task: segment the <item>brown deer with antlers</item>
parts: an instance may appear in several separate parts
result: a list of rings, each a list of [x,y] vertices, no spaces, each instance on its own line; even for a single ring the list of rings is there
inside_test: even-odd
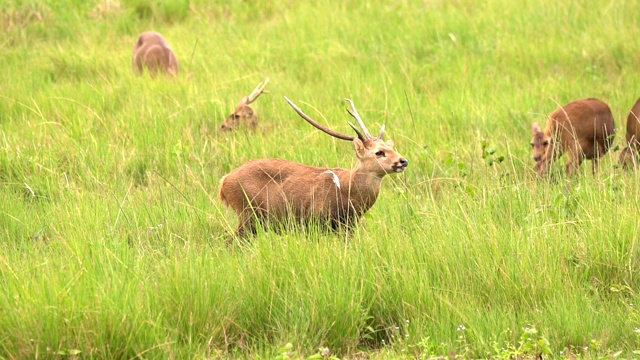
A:
[[[270,79],[265,79],[256,87],[248,97],[243,98],[232,114],[221,124],[220,129],[222,131],[231,131],[236,129],[241,125],[247,126],[254,132],[258,122],[258,115],[254,108],[250,104],[254,102],[264,91]]]
[[[640,97],[634,105],[627,118],[626,137],[626,142],[627,146],[623,150],[620,155],[619,161],[623,168],[628,168],[637,164],[638,160],[638,155],[640,152]]]
[[[289,99],[285,97],[287,101],[300,116],[315,127],[336,138],[353,142],[358,163],[353,169],[315,167],[281,159],[265,159],[249,161],[222,178],[219,195],[224,204],[234,209],[239,219],[237,234],[243,236],[250,234],[255,235],[257,222],[263,225],[291,221],[306,226],[313,220],[327,225],[333,229],[348,228],[355,224],[360,217],[374,205],[379,194],[383,178],[389,173],[403,172],[408,165],[408,161],[394,150],[392,140],[383,141],[384,127],[378,136],[374,137],[370,134],[351,100],[345,99],[351,103],[353,111],[346,110],[359,122],[362,132],[349,122],[350,126],[355,130],[357,137],[336,132],[320,124],[307,115]]]
[[[150,75],[154,78],[160,71],[171,76],[177,76],[179,69],[177,57],[169,44],[162,35],[156,32],[143,32],[139,37],[134,47],[133,56],[133,69],[135,74],[140,75],[143,73],[143,69],[146,67]]]

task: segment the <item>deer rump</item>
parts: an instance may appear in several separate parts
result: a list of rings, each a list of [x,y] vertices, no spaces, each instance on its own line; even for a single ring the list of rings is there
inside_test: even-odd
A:
[[[351,171],[339,168],[321,168],[279,159],[263,159],[248,162],[227,175],[221,180],[220,196],[224,204],[233,208],[238,215],[242,232],[255,233],[255,221],[259,222],[263,225],[279,225],[294,223],[304,226],[314,222],[327,225],[334,230],[351,227],[375,202],[380,190],[380,185],[364,188],[356,185],[360,182],[349,177],[355,176]]]
[[[173,76],[177,76],[179,71],[177,58],[171,47],[161,34],[154,32],[144,32],[139,37],[134,47],[133,56],[134,72],[139,75],[143,73],[143,68],[147,68],[151,76],[156,76],[158,72],[163,72]]]

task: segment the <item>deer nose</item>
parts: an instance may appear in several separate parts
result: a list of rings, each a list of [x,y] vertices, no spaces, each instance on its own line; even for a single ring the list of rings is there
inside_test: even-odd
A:
[[[408,161],[407,159],[402,158],[400,161],[400,165],[403,167],[407,167],[409,162]]]
[[[539,162],[541,159],[541,155],[537,155],[539,156],[534,156],[534,160],[537,162]]]

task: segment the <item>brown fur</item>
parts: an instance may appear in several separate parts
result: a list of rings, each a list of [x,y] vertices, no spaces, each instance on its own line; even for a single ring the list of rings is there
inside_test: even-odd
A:
[[[132,58],[134,74],[141,75],[145,66],[152,77],[154,77],[160,72],[165,73],[171,76],[177,76],[179,69],[178,60],[172,48],[161,34],[154,32],[143,32],[139,37],[135,45]]]
[[[609,106],[601,100],[591,98],[573,101],[555,111],[549,116],[544,132],[536,122],[532,127],[533,138],[531,143],[536,163],[536,170],[539,175],[546,174],[551,164],[566,151],[569,157],[566,167],[568,173],[572,175],[586,158],[592,160],[594,173],[598,164],[598,159],[608,151],[612,143],[612,139],[615,132],[614,120]]]
[[[258,123],[258,114],[250,104],[254,102],[261,94],[265,92],[265,89],[270,80],[267,78],[256,87],[249,96],[243,98],[234,111],[220,126],[220,131],[230,131],[235,130],[241,125],[249,127],[251,131],[255,131]]]
[[[625,168],[637,165],[638,155],[640,152],[640,97],[636,102],[629,114],[627,119],[626,138],[626,146],[620,154],[620,164]]]
[[[255,131],[258,123],[258,115],[251,105],[245,103],[247,98],[244,98],[239,105],[229,117],[221,124],[220,129],[222,131],[229,131],[236,130],[240,126],[247,126],[251,131]]]
[[[374,205],[378,196],[383,178],[387,173],[402,172],[408,165],[408,161],[395,151],[391,140],[385,142],[378,138],[370,138],[364,141],[358,138],[353,138],[358,163],[354,169],[326,168],[310,166],[286,160],[274,159],[253,160],[237,168],[221,179],[220,198],[224,204],[234,209],[239,219],[238,235],[255,234],[257,222],[263,224],[284,223],[291,220],[304,226],[312,220],[327,224],[333,229],[352,226],[360,217]],[[334,177],[338,177],[339,187]]]

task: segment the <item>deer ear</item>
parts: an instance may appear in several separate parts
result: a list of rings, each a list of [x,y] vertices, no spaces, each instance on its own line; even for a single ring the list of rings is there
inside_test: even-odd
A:
[[[534,135],[542,132],[540,125],[536,122],[534,122],[532,128],[532,132]]]
[[[243,114],[245,117],[249,117],[253,116],[254,112],[252,108],[248,106],[245,106],[243,109]]]
[[[358,138],[354,138],[353,141],[356,154],[358,158],[362,158],[365,156],[366,152],[366,148],[363,142]]]
[[[393,140],[388,140],[384,143],[386,143],[387,146],[388,144],[388,146],[393,148],[394,147],[394,143]]]

